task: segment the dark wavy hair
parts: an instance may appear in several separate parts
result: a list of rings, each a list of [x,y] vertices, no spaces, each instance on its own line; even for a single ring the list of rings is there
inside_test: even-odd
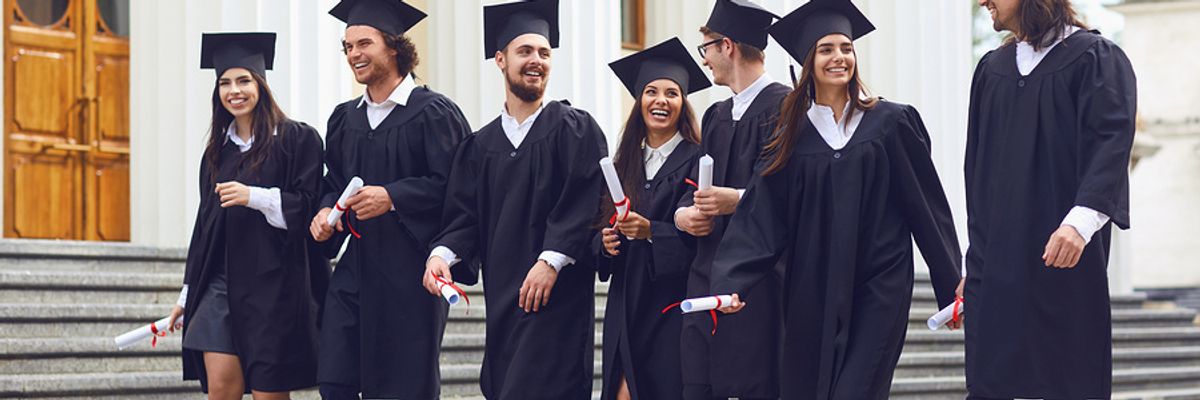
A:
[[[1016,26],[1011,27],[1012,34],[1006,39],[1006,43],[1027,42],[1031,44],[1035,50],[1039,51],[1048,47],[1061,37],[1063,26],[1074,26],[1084,29],[1088,29],[1086,25],[1079,19],[1069,0],[1020,0],[1015,15]]]
[[[406,76],[411,73],[420,62],[419,55],[415,45],[410,38],[404,35],[394,35],[381,32],[384,38],[385,44],[390,48],[397,51],[396,61],[399,74],[402,77]]]

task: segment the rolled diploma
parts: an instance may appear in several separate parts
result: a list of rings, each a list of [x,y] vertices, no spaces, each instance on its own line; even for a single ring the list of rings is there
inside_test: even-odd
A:
[[[441,292],[443,298],[451,305],[455,305],[459,302],[460,298],[458,291],[454,289],[451,285],[439,282],[438,285]]]
[[[955,304],[950,304],[950,305],[942,309],[929,318],[927,322],[927,326],[931,331],[935,331],[946,324],[954,318],[954,310]],[[959,308],[960,317],[963,313],[962,305],[960,303]]]
[[[163,332],[168,332],[168,325],[170,316],[161,319],[153,323],[155,329],[151,329],[150,325],[146,325],[117,336],[114,341],[120,351],[154,336],[154,331]],[[182,324],[184,318],[181,316],[177,321],[177,325]]]
[[[732,305],[732,295],[718,295],[684,300],[680,304],[680,308],[683,313],[688,313],[712,310],[721,307]]]
[[[699,175],[698,190],[704,190],[711,189],[713,185],[712,175],[713,173],[713,158],[706,154],[699,159]]]
[[[335,226],[336,222],[343,215],[342,209],[346,209],[346,201],[363,187],[363,182],[360,177],[355,176],[351,180],[337,201],[337,206],[329,213],[327,222],[329,226]]]
[[[617,208],[617,214],[620,218],[626,216],[628,212],[628,204],[620,182],[611,158],[605,157],[599,161],[600,165],[602,171],[612,199]]]

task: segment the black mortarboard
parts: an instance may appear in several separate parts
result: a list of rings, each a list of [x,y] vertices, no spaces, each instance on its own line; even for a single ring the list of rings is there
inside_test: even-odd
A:
[[[218,77],[230,68],[241,67],[257,73],[265,78],[265,71],[273,68],[275,49],[276,33],[270,32],[248,32],[244,33],[204,33],[202,37],[201,54],[201,69],[215,69]]]
[[[530,33],[538,34],[547,38],[552,48],[557,48],[559,44],[559,23],[558,18],[559,0],[531,0],[493,5],[484,7],[484,45],[485,59],[490,59],[499,51],[505,48],[514,39],[522,35]]]
[[[802,67],[806,56],[821,38],[829,34],[842,33],[854,41],[876,29],[861,11],[848,0],[812,0],[787,15],[770,27],[770,34]]]
[[[400,0],[343,0],[328,12],[340,20],[346,22],[348,26],[359,25],[371,26],[383,32],[393,35],[402,35],[427,16],[424,12]]]
[[[711,83],[703,71],[692,58],[689,52],[677,37],[611,63],[610,67],[634,97],[638,98],[646,85],[653,81],[660,79],[669,79],[677,83],[685,95],[710,87]]]
[[[710,30],[729,38],[736,42],[748,44],[761,50],[767,47],[767,30],[778,16],[758,5],[748,0],[717,0],[705,26]]]

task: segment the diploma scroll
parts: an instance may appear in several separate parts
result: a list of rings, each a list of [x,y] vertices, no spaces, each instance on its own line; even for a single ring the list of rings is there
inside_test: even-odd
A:
[[[699,177],[698,190],[704,190],[711,189],[713,185],[713,164],[714,162],[712,157],[706,154],[699,159]]]
[[[327,224],[334,227],[337,221],[347,209],[346,203],[349,197],[353,196],[355,194],[363,187],[363,180],[357,176],[352,178],[347,186],[337,201],[334,208],[328,215]]]
[[[152,338],[152,346],[156,345],[158,337],[164,336],[170,331],[168,325],[170,317],[168,316],[148,325],[140,327],[117,336],[114,341],[119,350],[123,350],[132,346],[148,338]],[[182,326],[183,318],[181,315],[176,322],[176,326]]]
[[[599,161],[600,166],[613,202],[617,212],[609,223],[614,223],[618,220],[623,220],[628,216],[630,208],[629,202],[626,197],[611,158],[605,157]]]
[[[954,319],[959,318],[963,315],[962,304],[961,300],[956,300],[954,303],[942,309],[929,318],[927,322],[928,328],[932,331],[936,331]]]
[[[718,295],[689,299],[683,301],[679,304],[680,308],[683,313],[689,313],[713,310],[719,308],[728,306],[732,304],[732,295]]]

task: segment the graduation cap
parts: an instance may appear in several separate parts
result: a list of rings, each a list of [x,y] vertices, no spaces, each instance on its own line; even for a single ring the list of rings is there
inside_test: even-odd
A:
[[[547,38],[552,48],[557,48],[559,44],[559,23],[558,19],[559,7],[559,0],[529,0],[488,6],[484,6],[484,45],[485,59],[490,59],[499,51],[505,48],[514,39],[522,35],[532,33],[541,35]]]
[[[265,71],[273,68],[275,49],[276,33],[270,32],[247,32],[243,33],[204,33],[202,37],[201,54],[201,69],[215,69],[219,78],[227,69],[240,67],[247,69],[265,77]]]
[[[400,0],[343,0],[328,12],[340,20],[346,22],[348,26],[361,25],[370,26],[391,35],[402,35],[427,16],[424,12]]]
[[[685,95],[710,87],[711,83],[703,71],[692,58],[690,54],[679,38],[676,37],[609,64],[610,67],[634,97],[638,98],[647,84],[659,79],[669,79],[677,83]]]
[[[767,47],[767,31],[773,21],[779,17],[766,9],[748,0],[717,0],[705,26],[710,30],[740,43],[748,44],[761,50]]]
[[[802,67],[805,57],[822,37],[831,34],[839,33],[855,40],[875,30],[874,26],[861,11],[848,0],[813,0],[791,12],[770,27],[770,34]]]

